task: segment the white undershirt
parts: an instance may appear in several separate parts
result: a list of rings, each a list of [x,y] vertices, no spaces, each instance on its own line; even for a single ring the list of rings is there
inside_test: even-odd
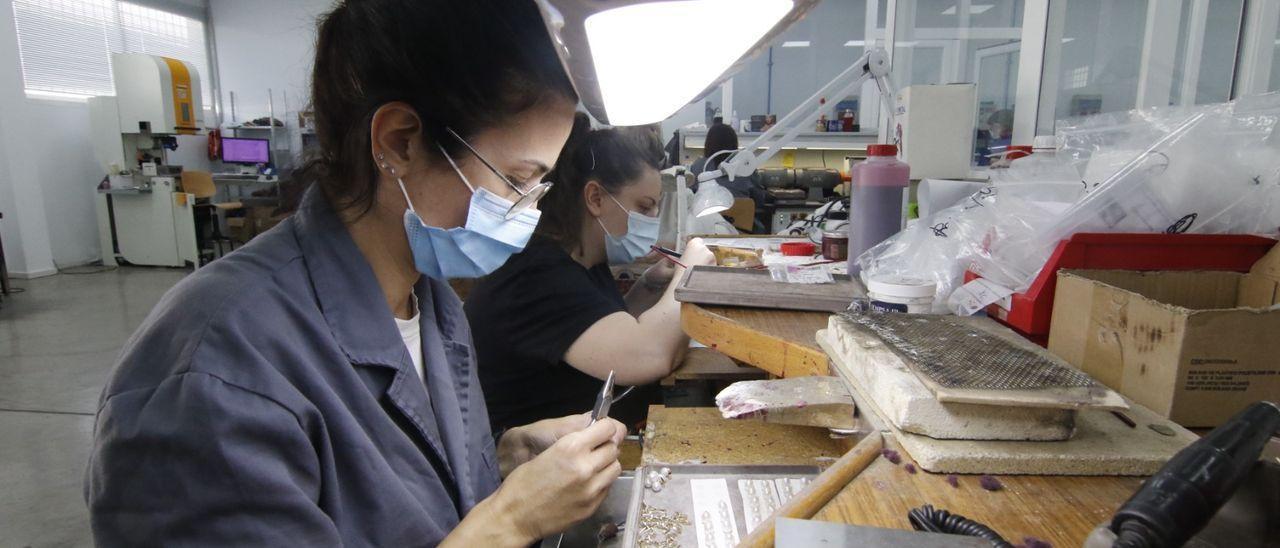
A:
[[[421,343],[420,320],[420,311],[416,296],[411,294],[411,305],[413,312],[413,317],[405,321],[395,316],[395,320],[401,336],[408,350],[416,372],[420,379],[424,377],[422,348]]]

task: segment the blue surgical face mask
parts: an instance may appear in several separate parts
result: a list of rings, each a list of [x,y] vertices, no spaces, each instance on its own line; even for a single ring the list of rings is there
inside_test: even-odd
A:
[[[504,219],[513,202],[494,194],[483,188],[474,188],[450,156],[441,148],[441,152],[472,193],[465,226],[447,229],[426,225],[416,212],[401,179],[397,179],[408,205],[403,219],[416,268],[420,273],[438,280],[481,277],[492,272],[525,247],[534,231],[541,213],[531,208],[522,210],[512,219]]]
[[[627,233],[619,237],[611,235],[600,219],[596,219],[604,231],[606,253],[609,265],[624,265],[632,263],[648,254],[656,243],[659,235],[659,217],[651,217],[629,210],[619,202],[611,194],[605,193],[612,201],[628,215],[628,223]]]

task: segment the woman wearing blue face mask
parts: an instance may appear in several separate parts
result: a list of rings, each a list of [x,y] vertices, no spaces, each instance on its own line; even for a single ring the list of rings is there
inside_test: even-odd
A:
[[[187,278],[168,293],[127,344],[101,398],[85,489],[96,542],[105,546],[227,545],[278,546],[526,546],[592,514],[619,473],[617,446],[625,430],[613,419],[588,425],[587,404],[556,418],[508,429],[495,441],[479,386],[470,329],[447,279],[488,274],[525,246],[539,218],[534,205],[547,188],[541,181],[570,133],[576,97],[550,44],[538,10],[529,0],[359,0],[339,3],[318,25],[311,100],[316,117],[319,154],[306,171],[310,186],[292,218]]]
[[[609,266],[630,264],[651,253],[658,236],[661,144],[649,128],[592,129],[585,115],[579,114],[569,139],[548,179],[556,182],[540,205],[541,217],[535,234],[527,248],[477,285],[468,296],[465,309],[473,327],[482,382],[494,430],[556,416],[592,402],[601,382],[613,370],[617,384],[630,386],[651,385],[671,372],[689,343],[681,328],[673,281],[684,271],[665,260],[654,264],[625,296],[618,290]],[[611,415],[630,425],[639,421],[659,394],[656,386],[648,386],[613,405]],[[714,257],[699,240],[690,241],[680,262],[688,266],[714,263]]]

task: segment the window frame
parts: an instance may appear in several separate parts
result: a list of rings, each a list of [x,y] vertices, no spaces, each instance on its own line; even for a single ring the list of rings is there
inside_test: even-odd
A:
[[[1018,142],[1030,142],[1035,135],[1052,134],[1056,121],[1056,107],[1060,73],[1057,59],[1047,57],[1049,43],[1060,43],[1065,27],[1067,2],[1062,0],[1024,0],[1024,6],[1018,70],[1016,104],[1035,107],[1015,109],[1013,139]],[[1229,99],[1235,99],[1242,95],[1267,92],[1275,47],[1280,17],[1280,1],[1244,0],[1239,45],[1236,50],[1236,64]],[[897,40],[897,20],[899,0],[886,0],[885,44],[895,44]],[[1181,103],[1194,102],[1194,95],[1185,91],[1195,89],[1199,74],[1199,70],[1192,70],[1191,77],[1182,79]],[[889,118],[886,112],[879,115],[879,142],[888,142]],[[1192,13],[1203,15],[1207,0],[1193,0]],[[1184,66],[1199,67],[1198,53],[1183,62]],[[1193,25],[1200,35],[1190,39],[1202,44],[1204,24]],[[894,62],[895,48],[887,47],[890,64]],[[973,0],[957,0],[957,4],[970,4]]]

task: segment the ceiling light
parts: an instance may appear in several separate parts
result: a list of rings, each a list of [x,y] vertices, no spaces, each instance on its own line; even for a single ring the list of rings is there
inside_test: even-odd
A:
[[[785,48],[796,47],[810,47],[810,41],[786,41],[780,46]]]
[[[849,40],[843,45],[846,47],[865,47],[865,40]]]
[[[600,122],[615,125],[642,125],[661,121],[712,89],[757,53],[769,47],[781,33],[810,11],[819,0],[550,0],[537,0],[552,41],[586,109]],[[698,51],[697,62],[672,62],[687,57],[689,51]]]

